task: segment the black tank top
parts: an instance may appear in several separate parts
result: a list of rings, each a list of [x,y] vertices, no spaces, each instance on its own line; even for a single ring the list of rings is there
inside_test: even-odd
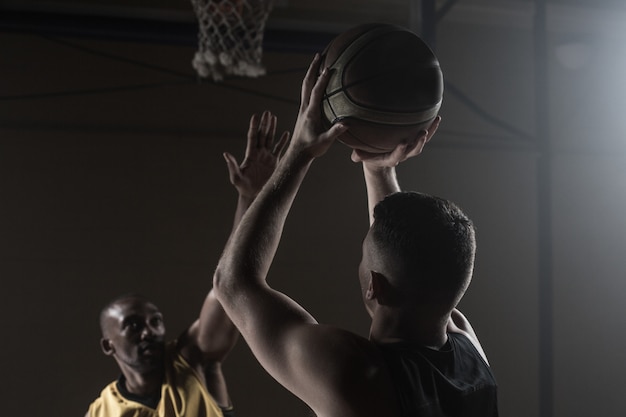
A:
[[[497,404],[496,381],[489,367],[469,339],[461,334],[449,333],[446,345],[440,350],[431,349],[408,342],[402,342],[380,345],[394,383],[401,407],[402,417],[498,417]]]

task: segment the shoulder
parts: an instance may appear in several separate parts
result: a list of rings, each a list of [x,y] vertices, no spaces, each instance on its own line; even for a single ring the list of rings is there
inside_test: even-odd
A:
[[[202,374],[203,364],[201,358],[201,354],[195,345],[188,343],[186,339],[187,337],[184,332],[180,337],[172,341],[167,342],[165,350],[165,363],[166,369],[170,369],[175,372],[180,372],[190,370]]]
[[[84,417],[94,417],[107,416],[111,410],[121,410],[126,402],[123,397],[116,388],[116,381],[113,381],[105,386],[101,391],[99,396],[91,403]]]
[[[117,389],[117,380],[114,380],[107,384],[101,391],[98,397],[94,400],[92,404],[96,404],[99,402],[105,401],[111,397],[115,397],[119,395],[119,391]]]
[[[377,361],[381,358],[380,352],[376,344],[365,338],[349,331],[329,325],[318,324],[309,326],[300,327],[293,336],[293,340],[298,342],[292,345],[293,353],[299,355],[310,355],[317,362],[331,366],[335,369],[343,370],[349,370],[355,367],[368,365]]]
[[[316,398],[312,404],[324,403],[323,407],[315,407],[320,414],[337,415],[383,415],[394,409],[396,403],[390,375],[380,348],[370,340],[348,331],[327,325],[314,325],[315,331],[304,334],[297,337],[298,343],[290,354],[299,359],[297,362],[304,367],[301,371],[311,377],[310,387],[323,387],[318,394],[325,399]],[[329,397],[334,401],[328,402]]]
[[[461,332],[465,332],[472,333],[474,332],[472,327],[468,319],[457,309],[453,309],[450,315],[450,318],[448,324],[448,329],[456,330],[457,333]]]
[[[195,369],[201,369],[205,362],[204,354],[197,343],[199,330],[198,331],[199,323],[197,319],[191,326],[186,329],[172,342],[168,344],[168,351],[171,355],[172,360],[182,356],[186,364]]]
[[[450,333],[454,333],[461,334],[468,338],[473,345],[480,354],[486,363],[489,364],[485,353],[481,345],[475,332],[468,319],[458,310],[454,309],[451,313],[450,318],[448,321],[447,330]]]

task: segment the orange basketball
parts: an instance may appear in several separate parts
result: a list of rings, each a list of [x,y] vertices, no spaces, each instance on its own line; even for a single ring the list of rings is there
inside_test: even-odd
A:
[[[376,153],[389,152],[400,143],[409,139],[428,126],[437,115],[442,102],[443,90],[443,77],[438,60],[432,51],[416,34],[399,26],[384,24],[366,24],[351,29],[336,37],[326,48],[323,54],[322,68],[327,67],[332,71],[322,105],[324,116],[330,125],[340,121],[349,126],[349,130],[338,139],[350,147]]]

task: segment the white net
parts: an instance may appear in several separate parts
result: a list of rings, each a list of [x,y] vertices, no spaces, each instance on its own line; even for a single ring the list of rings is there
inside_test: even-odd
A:
[[[198,50],[195,54],[192,64],[200,77],[206,78],[210,77],[215,81],[221,81],[225,76],[230,75],[257,77],[265,74],[265,69],[261,63],[263,38],[266,22],[272,7],[272,0],[191,0],[199,23]]]

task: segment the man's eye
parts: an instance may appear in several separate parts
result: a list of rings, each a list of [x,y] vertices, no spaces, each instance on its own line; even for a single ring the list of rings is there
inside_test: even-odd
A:
[[[132,321],[134,322],[128,322],[126,326],[127,328],[132,330],[136,330],[140,328],[140,324],[138,322]]]

